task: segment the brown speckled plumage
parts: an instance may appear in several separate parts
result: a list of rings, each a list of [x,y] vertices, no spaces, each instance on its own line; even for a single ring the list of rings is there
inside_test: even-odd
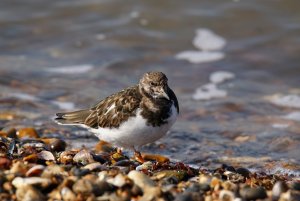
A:
[[[153,126],[153,127],[160,126],[166,123],[167,119],[170,115],[170,109],[174,103],[177,110],[177,113],[179,113],[178,101],[173,91],[167,86],[167,78],[162,72],[151,72],[145,74],[140,81],[139,84],[125,89],[104,99],[90,109],[64,113],[57,113],[56,121],[62,124],[83,124],[91,128],[117,128],[131,117],[136,116],[137,111],[140,107],[142,117],[147,120],[147,124]]]

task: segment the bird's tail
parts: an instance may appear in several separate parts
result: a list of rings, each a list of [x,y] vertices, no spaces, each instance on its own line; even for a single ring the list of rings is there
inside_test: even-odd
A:
[[[69,125],[84,124],[84,123],[86,119],[90,114],[90,110],[80,110],[76,111],[63,113],[57,113],[56,116],[55,121],[59,124],[65,125]]]

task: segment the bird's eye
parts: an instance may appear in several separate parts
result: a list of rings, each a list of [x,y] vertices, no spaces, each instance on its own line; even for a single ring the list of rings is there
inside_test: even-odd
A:
[[[155,86],[155,83],[154,82],[150,82],[150,86]]]

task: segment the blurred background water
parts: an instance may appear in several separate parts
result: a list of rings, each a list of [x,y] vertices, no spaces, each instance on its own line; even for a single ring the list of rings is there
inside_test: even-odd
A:
[[[177,95],[180,103],[181,113],[176,123],[169,134],[160,140],[143,148],[147,152],[165,154],[174,159],[197,165],[211,165],[225,163],[246,166],[250,168],[266,168],[270,171],[289,171],[299,175],[300,149],[300,56],[300,1],[295,0],[209,1],[182,1],[178,0],[166,1],[110,0],[58,1],[32,0],[22,1],[0,1],[0,127],[18,127],[32,126],[38,129],[44,136],[59,136],[64,138],[75,147],[85,146],[92,147],[97,140],[86,131],[75,128],[55,125],[52,120],[56,112],[88,107],[110,94],[130,85],[136,84],[144,72],[156,70],[166,72],[170,85]],[[206,29],[223,39],[226,45],[218,51],[223,57],[209,61],[191,61],[178,59],[178,54],[187,50],[199,51],[193,42],[199,29]],[[226,93],[218,97],[210,97],[199,100],[195,95],[196,89],[204,91],[204,96],[211,88],[204,88],[212,81],[209,76],[220,71],[230,73],[233,78],[213,86]]]

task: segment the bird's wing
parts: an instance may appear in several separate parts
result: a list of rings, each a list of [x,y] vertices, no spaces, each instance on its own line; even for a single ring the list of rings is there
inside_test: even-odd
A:
[[[141,96],[138,89],[138,86],[134,86],[125,89],[108,97],[100,102],[90,109],[90,115],[85,119],[84,124],[92,128],[96,128],[100,127],[105,128],[118,128],[122,122],[126,121],[130,117],[136,115],[136,110],[139,106],[141,100]]]
[[[177,110],[177,113],[179,113],[179,104],[177,98],[175,94],[171,88],[168,88],[168,94],[170,97],[170,99],[174,101],[174,104]]]

